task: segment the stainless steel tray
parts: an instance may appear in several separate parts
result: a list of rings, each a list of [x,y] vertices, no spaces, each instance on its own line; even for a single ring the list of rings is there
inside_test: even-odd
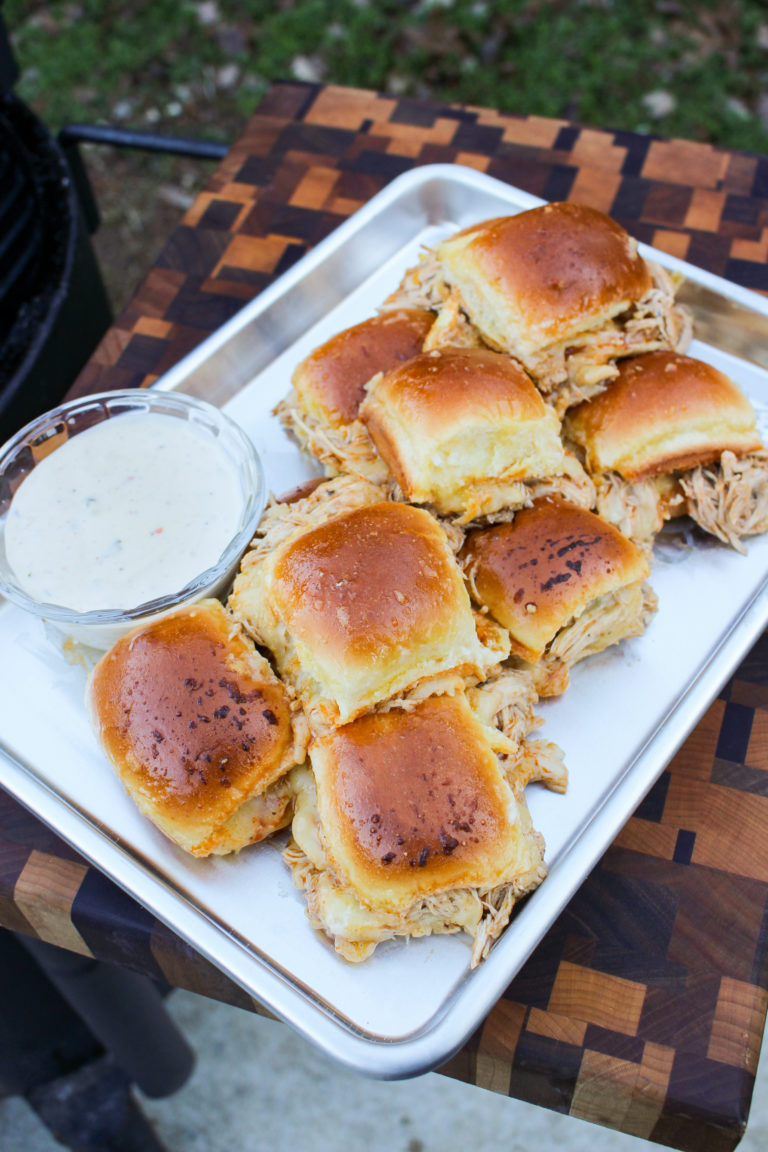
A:
[[[461,1046],[496,1001],[767,623],[768,538],[756,538],[745,558],[714,542],[690,549],[660,548],[652,579],[661,606],[647,634],[578,666],[565,697],[541,704],[546,734],[563,746],[571,775],[566,797],[532,786],[527,795],[535,824],[545,834],[550,875],[522,908],[481,967],[468,971],[469,948],[462,936],[383,944],[366,964],[349,966],[307,925],[301,896],[293,887],[276,843],[267,842],[228,859],[194,860],[168,842],[136,812],[96,747],[82,704],[85,670],[67,663],[36,621],[7,604],[0,611],[0,784],[246,990],[337,1060],[367,1075],[393,1079],[435,1068]],[[426,244],[473,221],[534,206],[538,199],[466,168],[434,165],[401,176],[157,383],[225,404],[261,449],[269,486],[278,493],[315,473],[271,415],[272,406],[286,393],[295,363],[323,339],[372,313]],[[728,371],[750,395],[762,418],[768,404],[768,374],[762,366],[768,346],[768,301],[668,256],[643,250],[687,276],[686,295],[705,333],[717,332],[717,339],[691,350]],[[733,357],[732,346],[751,359]]]

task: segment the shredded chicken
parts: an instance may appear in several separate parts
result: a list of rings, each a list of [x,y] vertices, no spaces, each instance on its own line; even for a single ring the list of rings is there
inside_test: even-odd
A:
[[[196,856],[223,855],[239,851],[244,847],[262,840],[271,834],[287,826],[292,821],[294,793],[290,773],[275,782],[261,794],[246,801],[221,825],[210,834],[206,839],[191,850]]]
[[[471,486],[467,485],[461,493],[456,495],[454,508],[447,508],[440,512],[435,508],[430,508],[437,516],[449,514],[456,516],[455,523],[463,529],[483,523],[495,523],[512,519],[516,511],[531,504],[533,499],[531,488],[526,481],[489,479]]]
[[[677,302],[675,298],[677,290],[682,282],[682,277],[678,275],[673,276],[664,268],[654,261],[646,260],[655,284],[646,297],[637,306],[636,313],[627,320],[627,328],[631,330],[638,322],[641,326],[648,317],[654,317],[661,326],[665,347],[671,347],[681,353],[685,353],[693,337],[693,316],[687,308]]]
[[[410,688],[404,693],[390,697],[374,706],[370,711],[383,712],[400,710],[405,712],[411,711],[426,698],[437,695],[445,695],[452,696],[463,693],[466,688],[466,683],[463,677],[454,672],[450,672],[425,680]]]
[[[506,663],[501,663],[480,682],[476,677],[469,679],[451,673],[426,680],[400,696],[390,698],[375,707],[372,711],[412,710],[428,696],[465,694],[471,708],[485,725],[496,733],[490,737],[494,751],[506,758],[532,757],[534,763],[545,742],[527,740],[529,734],[539,728],[544,721],[535,712],[538,695],[531,667],[510,668]],[[547,755],[556,754],[562,762],[562,752],[555,744],[546,744]],[[528,779],[543,780],[544,776],[534,772]]]
[[[332,937],[335,949],[346,961],[354,963],[367,959],[379,943],[401,936],[417,938],[437,934],[453,934],[463,930],[474,937],[483,915],[483,906],[476,892],[470,889],[454,890],[424,897],[401,913],[366,908],[350,888],[340,885],[329,872],[311,873],[304,889],[309,921],[314,928],[325,932]]]
[[[621,532],[639,545],[649,545],[660,530],[665,520],[684,512],[684,498],[677,485],[664,477],[647,479],[634,482],[627,481],[617,473],[609,472],[596,479],[596,507],[598,514],[618,528]]]
[[[479,924],[474,936],[471,963],[472,968],[477,967],[487,956],[493,943],[499,936],[508,923],[515,904],[518,897],[510,885],[501,885],[486,892],[480,897],[485,914]],[[543,863],[536,884],[540,883],[546,876],[546,867]]]
[[[672,348],[685,353],[692,336],[692,320],[689,312],[675,301],[675,282],[662,266],[648,261],[654,284],[648,293],[625,314],[615,317],[600,327],[555,343],[526,356],[511,346],[496,349],[519,358],[560,417],[568,407],[598,395],[617,373],[615,359],[663,348]],[[418,265],[407,270],[397,290],[385,302],[385,307],[412,307],[434,309],[439,314],[429,338],[431,347],[442,347],[456,337],[465,346],[472,340],[481,345],[488,343],[476,329],[462,304],[460,292],[445,282],[440,264],[434,252],[426,251]],[[447,320],[442,319],[442,310],[448,311]]]
[[[504,884],[478,894],[483,906],[483,916],[474,934],[471,962],[471,967],[475,968],[486,958],[494,941],[498,938],[509,922],[514,907],[522,897],[540,885],[547,875],[547,866],[543,861],[536,870],[518,878],[510,883]]]
[[[560,630],[538,663],[530,667],[538,693],[543,697],[560,695],[568,687],[570,670],[574,664],[626,638],[642,635],[658,606],[656,595],[647,583],[639,582],[608,593],[595,599],[584,612]]]
[[[658,606],[657,596],[646,582],[637,582],[612,591],[596,598],[580,616],[559,632],[550,645],[550,654],[555,658],[571,666],[586,657],[600,651],[621,639],[641,635]]]
[[[260,560],[280,543],[298,530],[315,526],[336,515],[386,499],[385,493],[377,486],[361,478],[347,475],[323,481],[315,490],[298,502],[290,503],[271,497],[259,523],[256,535],[241,565],[243,571]]]
[[[459,292],[453,291],[449,295],[436,320],[428,334],[423,347],[424,352],[447,347],[481,347],[485,346],[479,332],[472,324],[461,306]]]
[[[400,283],[393,293],[384,302],[381,309],[412,308],[440,311],[448,295],[448,290],[444,280],[440,264],[433,249],[425,248],[420,255],[419,263],[406,271]]]
[[[565,454],[562,474],[536,479],[512,480],[488,478],[467,486],[455,495],[455,508],[427,506],[432,513],[446,527],[450,525],[462,533],[474,527],[511,521],[518,510],[530,506],[535,500],[548,495],[558,495],[572,503],[586,509],[594,508],[596,498],[594,484],[576,457],[569,453]],[[387,493],[391,499],[405,501],[405,495],[396,483],[392,482],[387,487]],[[454,520],[447,520],[448,515],[455,516]]]
[[[530,672],[525,670],[506,670],[467,690],[467,698],[473,710],[488,727],[495,727],[504,738],[504,743],[500,743],[497,750],[512,755],[516,755],[520,744],[530,733],[541,725],[542,721],[533,711],[538,697]]]
[[[556,495],[571,503],[588,510],[595,506],[596,496],[594,484],[577,459],[569,453],[566,456],[566,471],[557,476],[529,481],[531,499],[535,500],[548,495]]]
[[[597,512],[641,546],[649,546],[667,519],[687,514],[704,530],[740,552],[744,552],[743,537],[768,532],[768,450],[765,449],[739,456],[730,451],[724,451],[719,462],[699,466],[683,473],[630,482],[615,473],[608,473],[597,479]]]
[[[567,791],[568,777],[562,749],[553,742],[537,738],[524,740],[520,745],[516,756],[508,761],[505,768],[508,781],[516,796],[520,797],[525,787],[532,783],[542,783],[548,790],[563,794]]]
[[[508,631],[497,622],[482,612],[473,610],[472,614],[477,638],[485,650],[495,655],[499,663],[507,658],[510,652],[510,643]],[[484,668],[483,677],[486,679],[496,672],[490,664]]]
[[[533,868],[500,885],[484,890],[468,888],[455,889],[422,897],[401,913],[369,908],[363,904],[352,889],[340,883],[331,871],[316,869],[295,841],[291,842],[282,855],[291,870],[295,885],[304,890],[308,918],[312,927],[332,937],[336,952],[349,962],[358,963],[368,958],[379,943],[401,936],[417,938],[437,934],[452,934],[465,931],[473,940],[471,967],[476,967],[487,955],[492,944],[507,925],[512,911],[519,899],[539,885],[547,875],[546,865],[541,861]],[[543,849],[543,842],[537,832],[533,836]]]
[[[703,529],[740,552],[745,552],[742,537],[768,532],[768,450],[760,450],[740,457],[729,451],[724,452],[719,463],[695,468],[681,478],[680,485],[686,499],[686,511]]]
[[[497,665],[484,671],[482,680],[476,674],[464,675],[452,672],[426,678],[407,690],[378,703],[371,708],[371,712],[384,712],[396,710],[411,711],[426,698],[438,695],[456,695],[465,692],[469,703],[482,722],[499,733],[494,748],[498,753],[508,755],[517,753],[519,743],[543,723],[533,710],[538,698],[531,673],[523,669],[510,669],[505,665],[509,655],[509,639],[506,629],[481,612],[475,612],[474,616],[478,637],[483,646],[491,650],[496,647],[499,660]]]
[[[297,394],[292,389],[275,409],[275,413],[288,431],[292,433],[302,448],[320,461],[328,475],[333,476],[344,473],[362,477],[374,483],[383,484],[388,478],[388,469],[378,454],[362,421],[356,419],[348,422],[335,425],[320,422],[315,416],[302,410]]]
[[[445,534],[452,551],[457,555],[463,546],[466,536],[464,529],[459,525],[454,522],[438,516],[436,518],[440,524]]]
[[[620,358],[664,348],[674,348],[682,353],[686,350],[692,335],[692,321],[688,311],[675,302],[673,282],[664,269],[653,263],[648,263],[654,281],[652,288],[629,312],[613,318],[598,328],[549,346],[524,361],[533,378],[560,416],[572,405],[591,399],[602,391],[618,372],[615,361]]]

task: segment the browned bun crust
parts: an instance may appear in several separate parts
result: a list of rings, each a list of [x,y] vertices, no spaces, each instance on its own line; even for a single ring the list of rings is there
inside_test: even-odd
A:
[[[620,362],[618,376],[601,395],[568,411],[564,424],[564,435],[584,451],[586,467],[592,474],[613,471],[632,481],[688,469],[718,460],[725,449],[739,454],[754,451],[762,446],[751,404],[729,377],[709,364],[673,351],[655,351]]]
[[[428,511],[384,499],[377,486],[349,476],[326,481],[283,519],[278,505],[274,522],[243,561],[228,606],[253,637],[271,650],[280,673],[304,703],[311,726],[350,721],[381,701],[395,697],[429,679],[446,675],[480,675],[509,655],[508,639],[501,626],[479,638],[469,596],[446,530]]]
[[[508,356],[487,349],[473,348],[446,348],[420,353],[388,372],[375,385],[376,406],[367,400],[361,414],[373,436],[379,430],[381,409],[396,408],[400,419],[418,422],[420,434],[433,439],[446,429],[451,430],[458,422],[480,415],[490,420],[515,418],[521,421],[540,420],[547,410],[539,392],[522,366]]]
[[[289,700],[285,688],[220,603],[212,599],[172,613],[137,629],[118,641],[98,662],[88,682],[88,707],[102,747],[141,810],[189,851],[195,851],[244,801],[261,793],[286,770],[285,760],[293,742]]]
[[[438,696],[425,699],[409,711],[394,710],[370,714],[336,730],[312,747],[311,758],[317,782],[318,804],[324,842],[332,868],[371,907],[399,910],[422,896],[459,887],[491,886],[507,872],[519,848],[511,794],[482,728],[463,697]]]
[[[471,318],[494,347],[511,348],[519,339],[529,352],[594,326],[595,319],[608,319],[643,297],[653,285],[650,270],[637,251],[636,243],[617,222],[595,209],[575,203],[555,202],[511,216],[492,219],[458,233],[436,248],[447,281],[458,286]],[[506,328],[513,339],[503,336]]]
[[[274,595],[278,613],[292,635],[352,670],[349,666],[387,663],[394,653],[418,639],[426,643],[452,631],[456,616],[469,609],[459,574],[439,524],[426,512],[402,503],[382,502],[348,512],[302,534],[282,550],[274,572]]]
[[[548,497],[517,513],[513,521],[486,528],[470,531],[460,554],[477,601],[509,630],[512,651],[529,662],[537,662],[560,629],[597,597],[648,577],[649,567],[645,555],[622,533],[595,514],[556,497]]]
[[[359,413],[373,441],[407,499],[417,503],[430,503],[446,514],[457,509],[456,501],[469,485],[550,476],[566,471],[558,422],[522,366],[508,356],[487,349],[450,347],[419,354],[374,381]]]
[[[338,425],[355,419],[365,394],[364,386],[377,372],[386,371],[420,351],[436,315],[426,310],[404,308],[385,311],[335,335],[315,350],[298,365],[293,375],[293,384],[303,407],[325,422]]]
[[[325,477],[312,477],[302,482],[291,489],[285,491],[275,498],[275,503],[288,505],[297,503],[304,500],[312,494],[324,481]]]

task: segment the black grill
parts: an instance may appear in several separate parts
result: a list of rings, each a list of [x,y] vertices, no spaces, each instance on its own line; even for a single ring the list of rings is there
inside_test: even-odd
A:
[[[111,320],[101,279],[82,223],[70,173],[61,149],[30,109],[10,91],[0,92],[0,442],[32,418],[59,402]]]
[[[0,340],[7,339],[15,316],[24,300],[31,294],[40,264],[43,230],[40,218],[40,200],[25,153],[11,133],[9,124],[4,120],[0,150],[0,299],[3,303],[3,316],[0,325]]]
[[[5,388],[15,375],[46,319],[71,258],[74,208],[63,158],[52,140],[28,110],[10,93],[0,97],[0,340],[3,346],[0,368],[0,387]]]
[[[0,443],[34,417],[57,403],[72,384],[111,321],[111,310],[89,238],[98,225],[98,211],[78,147],[81,142],[215,160],[227,153],[227,143],[164,136],[108,126],[73,124],[62,129],[56,143],[40,121],[12,92],[19,71],[0,11]]]

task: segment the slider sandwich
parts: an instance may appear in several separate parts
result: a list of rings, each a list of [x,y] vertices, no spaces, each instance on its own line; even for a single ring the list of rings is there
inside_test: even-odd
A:
[[[98,662],[89,679],[86,698],[91,721],[103,749],[139,810],[176,844],[197,857],[234,852],[289,824],[294,803],[289,771],[305,759],[306,727],[301,716],[294,716],[287,690],[218,600],[205,600],[139,627],[121,639]]]
[[[675,302],[673,281],[664,269],[641,258],[635,240],[616,222],[597,210],[574,203],[553,203],[510,216],[489,220],[465,229],[443,241],[414,269],[410,270],[389,303],[449,310],[451,323],[439,316],[437,332],[445,328],[448,342],[455,343],[456,318],[461,314],[485,345],[519,359],[549,402],[562,414],[568,406],[597,394],[616,373],[616,359],[660,348],[684,348],[691,336],[688,314]]]
[[[244,558],[228,606],[257,642],[271,650],[280,673],[297,691],[313,724],[345,723],[365,711],[420,684],[453,675],[482,679],[510,652],[505,630],[474,614],[453,549],[440,523],[425,510],[383,499],[377,486],[349,476],[322,482],[308,497],[270,510],[254,548]]]
[[[294,434],[301,446],[320,461],[330,476],[340,472],[351,472],[376,482],[385,478],[386,471],[372,449],[365,429],[357,418],[360,404],[365,395],[364,385],[377,373],[388,370],[419,352],[436,316],[432,311],[404,308],[385,311],[335,335],[316,349],[296,367],[292,380],[292,389],[275,410],[283,424]]]
[[[460,554],[473,599],[509,631],[512,655],[509,662],[530,671],[539,696],[560,695],[568,686],[570,668],[579,661],[626,638],[642,634],[657,605],[656,597],[646,580],[650,572],[647,556],[617,529],[593,513],[556,498],[544,498],[518,513],[512,522],[470,531]]]
[[[581,455],[596,484],[598,512],[635,540],[650,543],[666,520],[687,514],[703,529],[743,553],[743,537],[768,531],[768,455],[763,446],[752,405],[731,379],[708,363],[670,351],[659,351],[623,362],[618,377],[602,395],[569,411],[563,425],[564,436]]]
[[[593,488],[577,458],[562,447],[559,421],[552,408],[546,404],[523,368],[511,358],[484,348],[447,348],[422,353],[371,381],[359,414],[397,486],[396,492],[411,503],[425,504],[439,514],[467,523],[479,517],[502,518],[544,492],[559,491],[589,508],[594,500]]]
[[[352,963],[367,959],[378,944],[394,937],[466,932],[473,940],[472,965],[478,964],[507,923],[515,903],[539,884],[546,874],[543,838],[533,828],[524,796],[524,784],[539,777],[555,790],[564,791],[566,780],[558,750],[550,745],[545,765],[519,755],[514,745],[475,712],[464,694],[427,697],[409,708],[367,714],[312,741],[309,768],[297,771],[297,797],[291,842],[284,854],[297,886],[304,890],[311,925],[329,935],[338,953]]]

